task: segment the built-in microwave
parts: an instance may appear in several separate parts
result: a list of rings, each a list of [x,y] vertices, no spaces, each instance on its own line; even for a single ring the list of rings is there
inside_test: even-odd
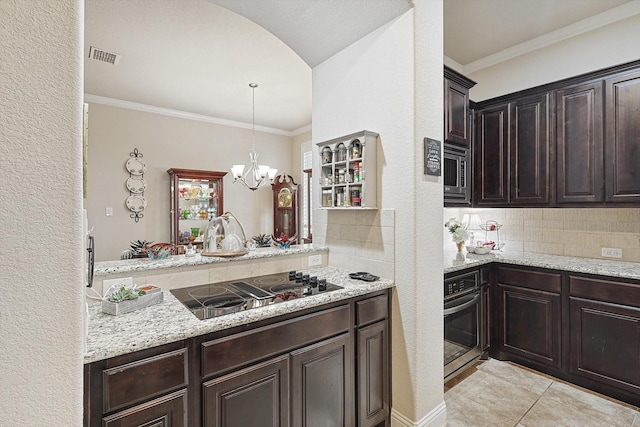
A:
[[[468,148],[462,147],[446,143],[444,144],[443,167],[444,199],[445,204],[464,204],[469,205],[471,201],[470,174],[471,172],[471,161]]]

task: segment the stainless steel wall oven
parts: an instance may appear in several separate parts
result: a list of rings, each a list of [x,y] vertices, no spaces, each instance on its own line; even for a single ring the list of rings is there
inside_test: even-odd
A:
[[[480,340],[481,330],[481,317],[480,277],[481,271],[474,271],[446,279],[444,283],[444,372],[445,380],[459,372],[466,366],[479,358],[482,353]]]

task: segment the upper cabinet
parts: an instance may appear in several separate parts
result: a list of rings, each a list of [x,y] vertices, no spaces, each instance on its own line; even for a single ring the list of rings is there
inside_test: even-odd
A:
[[[636,206],[640,205],[640,132],[638,113],[640,109],[640,60],[632,63],[595,72],[482,102],[477,104],[476,133],[474,140],[475,170],[473,175],[474,185],[474,206],[516,206]]]
[[[320,183],[320,207],[326,209],[377,209],[376,177],[377,163],[377,148],[378,134],[370,131],[363,131],[326,141],[317,144],[320,162],[320,173],[318,174]]]
[[[605,153],[606,201],[615,203],[628,202],[640,203],[640,71],[636,70],[635,72],[627,73],[605,79],[606,101],[606,124]]]
[[[561,205],[566,203],[587,202],[602,202],[604,177],[603,164],[603,84],[601,80],[560,89],[555,92],[556,112],[556,175],[557,203]]]
[[[224,213],[223,204],[223,178],[227,172],[208,171],[172,168],[166,171],[170,177],[170,188],[171,244],[189,244],[202,245],[202,234],[210,220]]]
[[[469,119],[469,89],[475,85],[475,82],[445,66],[444,71],[444,141],[469,148],[471,144],[471,129]]]

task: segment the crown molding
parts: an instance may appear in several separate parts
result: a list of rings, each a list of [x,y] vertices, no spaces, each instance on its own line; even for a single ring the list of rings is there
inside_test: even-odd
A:
[[[640,13],[640,1],[632,1],[622,5],[546,34],[532,39],[517,45],[467,64],[462,67],[462,73],[469,74],[498,64],[514,58],[559,42],[636,15]]]
[[[232,127],[247,129],[252,129],[252,124],[187,112],[149,105],[84,93],[84,98],[85,102],[100,104],[139,111],[179,118],[204,122]],[[310,125],[291,131],[256,125],[255,128],[257,131],[292,137],[305,132],[311,129]]]

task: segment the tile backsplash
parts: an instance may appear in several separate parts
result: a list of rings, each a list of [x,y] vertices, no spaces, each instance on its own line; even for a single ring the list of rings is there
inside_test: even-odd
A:
[[[463,208],[445,208],[444,218],[456,217],[461,220],[464,213],[477,213],[482,221],[495,220],[503,225],[500,231],[500,240],[506,244],[504,250],[594,258],[602,258],[602,248],[622,248],[622,260],[640,262],[640,208],[504,208],[477,209]],[[475,240],[485,240],[485,231],[474,231]],[[450,244],[450,236],[446,236],[444,242]],[[492,234],[488,238],[495,240]]]
[[[366,271],[383,277],[394,278],[395,244],[395,209],[361,210],[350,209],[338,210],[314,209],[313,238],[314,243],[328,246],[330,249],[328,265],[336,267],[356,271]]]

